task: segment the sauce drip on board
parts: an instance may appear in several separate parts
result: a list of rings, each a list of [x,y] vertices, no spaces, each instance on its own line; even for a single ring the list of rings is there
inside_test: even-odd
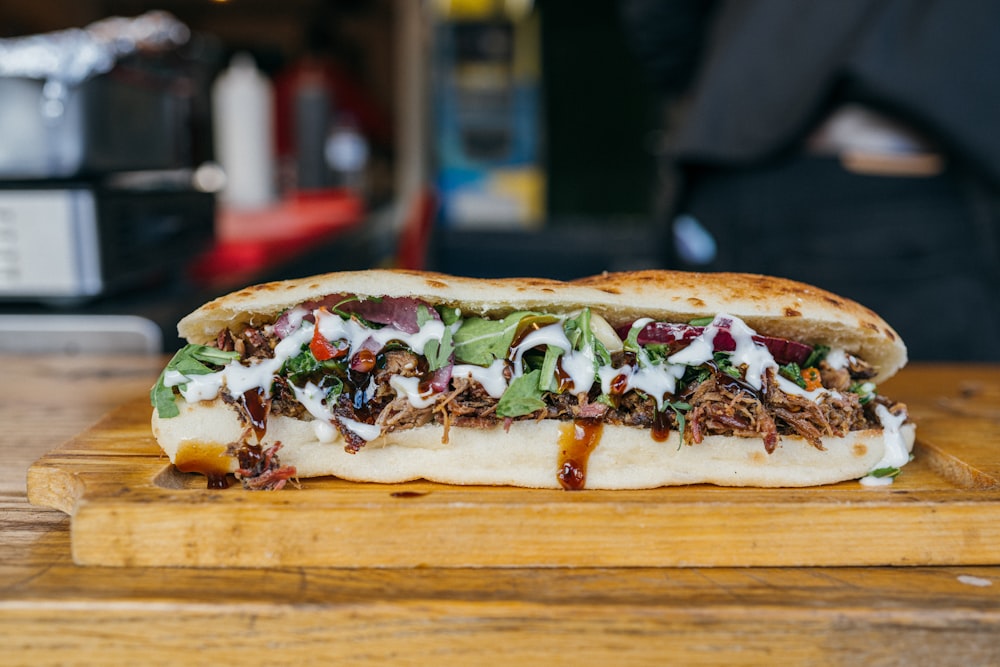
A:
[[[577,419],[572,422],[562,425],[559,441],[560,451],[560,463],[557,477],[562,487],[567,490],[580,490],[585,488],[587,466],[590,455],[599,442],[603,429],[603,422],[598,419]]]
[[[185,442],[178,450],[175,459],[175,467],[180,471],[186,473],[199,473],[206,476],[208,489],[224,489],[229,487],[228,475],[231,471],[233,458],[227,454],[227,446],[214,443],[208,443],[197,441]]]

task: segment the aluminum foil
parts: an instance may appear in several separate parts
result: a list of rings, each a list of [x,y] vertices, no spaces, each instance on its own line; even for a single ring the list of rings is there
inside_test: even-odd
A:
[[[110,71],[121,58],[142,51],[161,51],[173,49],[186,43],[190,36],[189,29],[169,13],[161,11],[151,11],[134,18],[112,17],[95,22],[85,27],[15,38],[0,39],[0,77],[18,77],[43,81],[41,107],[43,115],[52,118],[61,116],[68,90],[94,76]]]

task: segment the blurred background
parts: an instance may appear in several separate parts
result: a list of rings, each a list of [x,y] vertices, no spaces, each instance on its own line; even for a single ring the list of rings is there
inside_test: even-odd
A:
[[[411,0],[43,0],[0,5],[0,314],[8,347],[92,349],[147,337],[166,351],[177,347],[175,321],[208,298],[254,282],[381,265],[428,268],[476,276],[531,275],[571,278],[610,269],[660,266],[667,260],[662,228],[651,223],[659,120],[650,83],[627,45],[615,4],[597,0],[476,0],[419,2]]]
[[[421,268],[480,277],[527,275],[567,279],[612,270],[659,268],[754,271],[809,281],[872,307],[898,329],[916,359],[1000,359],[998,239],[1000,164],[1000,47],[989,29],[1000,22],[1000,4],[925,0],[846,0],[836,3],[789,0],[282,0],[36,0],[0,4],[0,352],[170,351],[180,346],[175,322],[208,299],[257,282],[369,267]],[[964,333],[962,345],[946,344],[929,318]]]

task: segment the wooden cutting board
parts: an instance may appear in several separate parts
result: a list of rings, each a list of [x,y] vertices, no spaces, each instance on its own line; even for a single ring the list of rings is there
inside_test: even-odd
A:
[[[249,492],[237,487],[209,491],[202,476],[178,472],[163,456],[149,433],[149,403],[143,398],[124,404],[90,429],[37,461],[28,471],[28,498],[33,504],[55,508],[70,515],[73,558],[79,564],[113,566],[330,566],[334,567],[749,566],[973,565],[1000,564],[1000,401],[995,372],[974,393],[956,386],[909,406],[919,425],[915,459],[891,486],[871,488],[855,482],[803,489],[733,489],[703,485],[638,491],[556,491],[485,487],[457,487],[421,482],[393,485],[360,484],[329,478],[303,480],[300,487],[274,492]]]

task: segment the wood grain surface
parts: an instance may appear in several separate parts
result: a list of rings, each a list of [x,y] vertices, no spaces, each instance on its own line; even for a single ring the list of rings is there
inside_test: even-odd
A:
[[[270,566],[372,567],[727,566],[1000,565],[1000,480],[989,473],[1000,438],[972,438],[964,427],[982,421],[968,415],[948,429],[930,429],[932,438],[920,431],[916,458],[890,487],[867,487],[855,481],[800,489],[722,488],[702,485],[631,491],[568,491],[494,487],[466,487],[420,482],[393,485],[352,483],[332,478],[309,479],[278,492],[248,492],[241,488],[207,489],[204,476],[180,473],[166,460],[149,434],[149,401],[141,398],[120,407],[90,429],[39,460],[28,472],[28,501],[70,513],[72,550],[76,562],[83,565],[241,567]],[[830,548],[834,535],[841,547]]]
[[[1000,665],[1000,568],[975,566],[791,568],[760,567],[672,568],[432,568],[356,569],[305,567],[212,568],[82,567],[72,563],[68,515],[28,505],[25,494],[25,472],[31,461],[92,426],[103,411],[141,396],[155,376],[159,360],[0,358],[0,454],[7,465],[0,467],[0,633],[4,665],[230,663],[250,664],[427,665],[491,664],[604,665],[763,665],[767,664],[876,665]],[[980,443],[995,443],[1000,427],[1000,368],[912,366],[885,388],[922,415],[921,428],[945,432],[956,411],[984,421],[974,432]],[[925,459],[944,468],[954,463],[948,451]],[[986,461],[971,477],[995,475],[997,466]],[[834,532],[827,541],[830,549],[851,548]]]

